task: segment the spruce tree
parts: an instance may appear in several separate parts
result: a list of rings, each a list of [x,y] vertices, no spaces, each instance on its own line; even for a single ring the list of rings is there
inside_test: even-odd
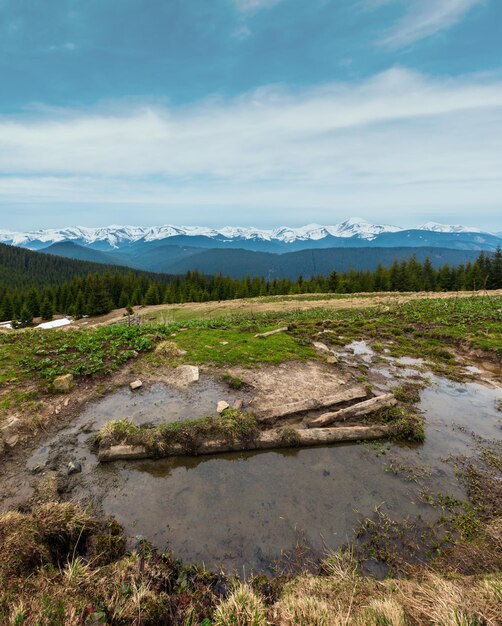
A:
[[[43,320],[47,321],[52,320],[54,312],[53,307],[53,303],[49,297],[45,297],[41,304],[40,311],[40,315]]]

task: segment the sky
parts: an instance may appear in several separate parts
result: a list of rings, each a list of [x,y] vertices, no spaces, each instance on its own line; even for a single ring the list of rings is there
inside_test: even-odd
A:
[[[257,227],[296,226],[309,223],[333,224],[355,215],[376,223],[415,226],[427,221],[461,224],[502,232],[502,4],[501,0],[43,0],[0,0],[0,229],[22,230],[115,224],[252,225]]]

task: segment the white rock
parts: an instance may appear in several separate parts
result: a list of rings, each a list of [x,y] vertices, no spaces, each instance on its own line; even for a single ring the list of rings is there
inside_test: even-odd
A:
[[[0,429],[0,442],[3,438],[3,441],[7,447],[14,447],[19,440],[19,436],[18,432],[20,428],[22,423],[20,419],[16,417],[9,417],[6,421],[4,425]]]
[[[143,384],[141,380],[138,380],[131,382],[130,385],[129,384],[131,391],[137,390],[143,386]]]
[[[199,381],[199,369],[197,366],[185,365],[177,367],[175,371],[177,376],[178,382],[182,384],[187,385]]]
[[[217,410],[218,414],[219,414],[223,413],[226,409],[230,408],[230,405],[225,401],[219,401],[217,405]]]
[[[325,353],[330,353],[332,352],[329,347],[325,344],[321,342],[313,342],[313,346],[318,352]]]

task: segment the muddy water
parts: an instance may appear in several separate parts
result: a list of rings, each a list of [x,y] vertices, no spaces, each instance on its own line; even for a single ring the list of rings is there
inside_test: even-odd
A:
[[[400,472],[396,475],[388,471],[390,464],[411,466],[430,475],[426,480],[432,490],[460,497],[464,495],[451,464],[443,460],[450,454],[472,454],[475,444],[471,431],[490,440],[501,436],[500,412],[496,408],[496,401],[502,397],[502,391],[471,383],[461,384],[431,376],[431,385],[423,391],[420,406],[427,420],[425,445],[409,447],[385,443],[366,445],[342,445],[287,451],[275,451],[104,465],[100,466],[86,444],[90,432],[108,420],[128,416],[138,423],[170,419],[180,419],[213,413],[216,401],[223,398],[229,401],[240,395],[206,379],[184,391],[157,385],[136,395],[122,390],[89,407],[74,426],[38,451],[30,461],[31,466],[46,462],[59,449],[59,463],[71,458],[83,461],[83,473],[76,476],[72,497],[87,502],[90,498],[107,514],[114,515],[124,526],[129,537],[144,536],[160,547],[170,547],[181,558],[232,571],[268,571],[271,562],[293,546],[300,530],[314,547],[335,549],[352,537],[354,528],[362,516],[371,515],[376,506],[393,518],[433,520],[439,513],[419,498],[421,486]],[[386,369],[381,386],[396,384]]]

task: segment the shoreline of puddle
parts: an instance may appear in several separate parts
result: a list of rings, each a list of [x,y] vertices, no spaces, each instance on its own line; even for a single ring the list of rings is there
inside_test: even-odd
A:
[[[455,382],[424,371],[421,359],[385,357],[373,365],[371,347],[357,344],[344,347],[369,367],[368,376],[374,390],[382,393],[406,381],[426,382],[417,407],[425,416],[425,443],[416,446],[384,441],[362,444],[337,444],[312,448],[241,452],[204,457],[183,457],[150,461],[118,462],[101,466],[89,446],[89,439],[107,420],[128,418],[139,424],[215,415],[217,401],[251,400],[249,392],[236,391],[205,373],[198,382],[183,390],[157,382],[133,394],[125,387],[89,405],[71,424],[41,446],[27,461],[28,471],[61,471],[70,459],[82,464],[82,473],[67,478],[67,497],[93,507],[97,512],[116,517],[133,547],[141,536],[160,549],[171,549],[177,558],[233,573],[272,573],[273,564],[295,546],[300,535],[317,551],[336,550],[354,539],[354,528],[377,510],[393,519],[434,523],[442,513],[421,498],[424,489],[465,499],[465,491],[448,457],[476,454],[476,441],[471,432],[489,441],[501,437],[501,414],[496,405],[502,397],[502,389],[473,382]],[[409,466],[419,479],[409,480],[405,472],[394,472],[391,468]]]

